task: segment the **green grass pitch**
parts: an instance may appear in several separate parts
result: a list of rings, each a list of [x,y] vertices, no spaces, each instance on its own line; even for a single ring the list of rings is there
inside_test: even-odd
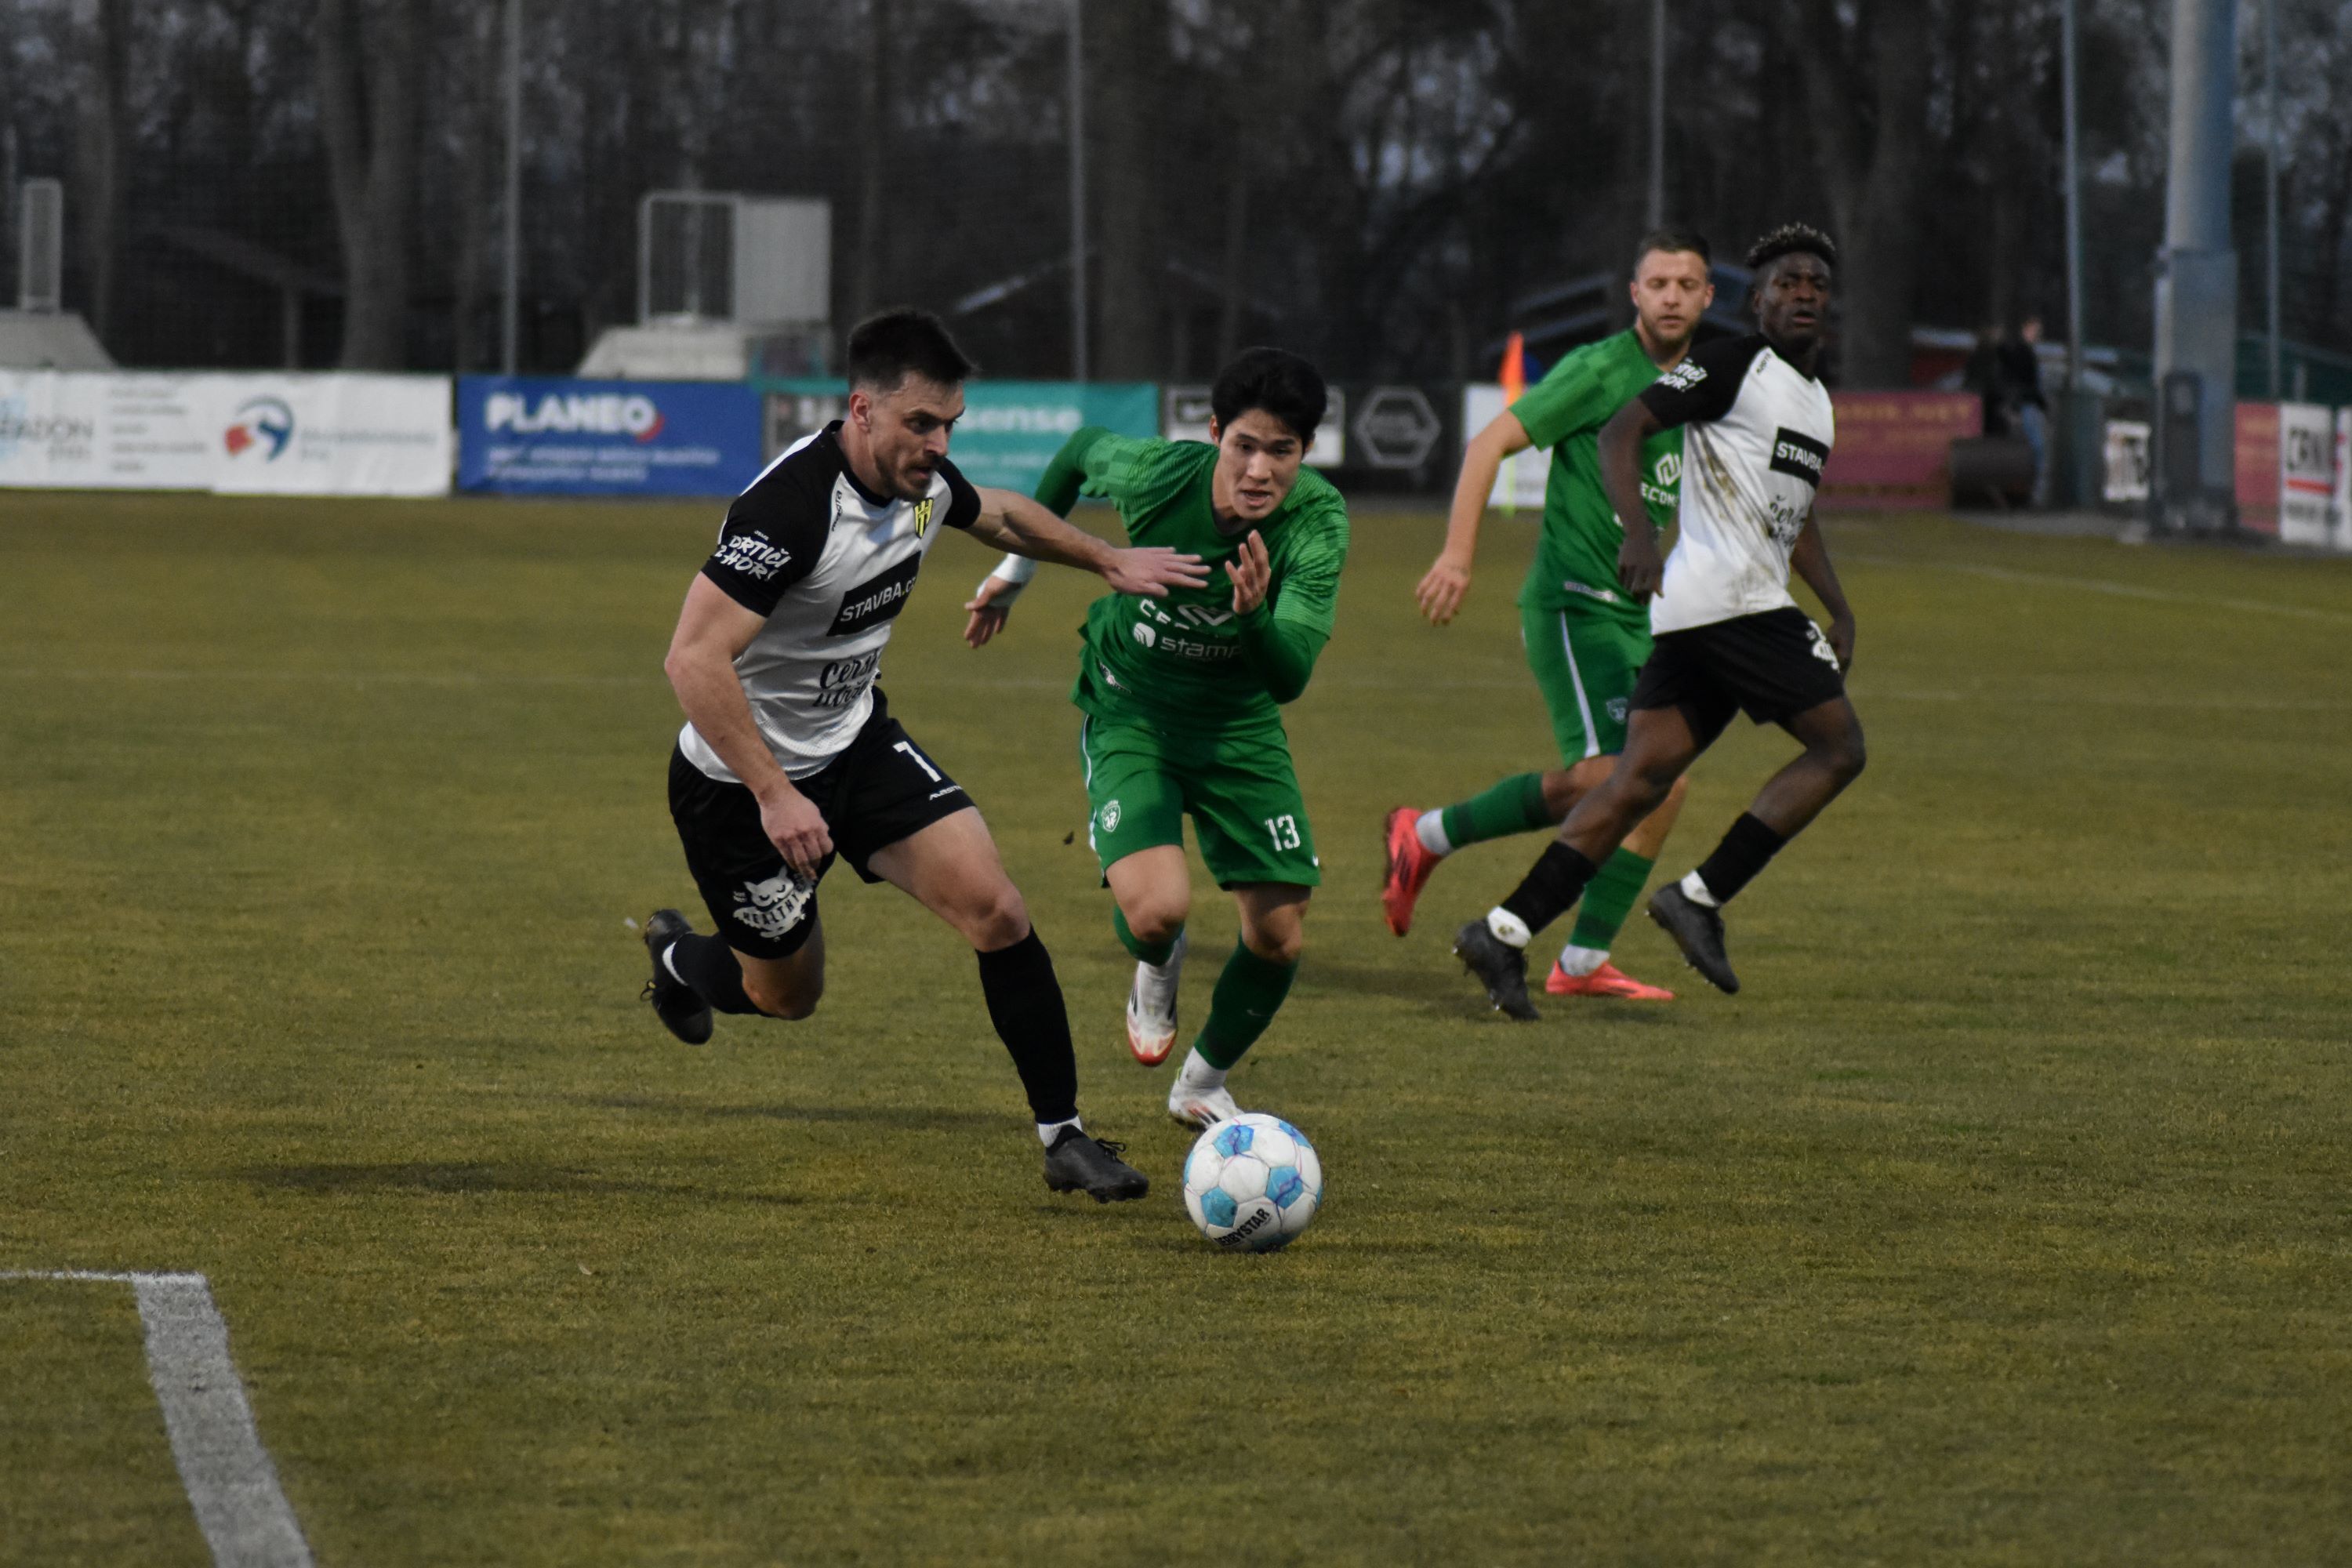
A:
[[[663,801],[675,707],[658,664],[717,505],[361,504],[9,495],[0,535],[0,1268],[195,1269],[210,1276],[267,1444],[321,1563],[2317,1563],[2352,1558],[2352,984],[2345,965],[2352,826],[2352,569],[2339,563],[2017,536],[1930,518],[1836,519],[1829,531],[1863,625],[1854,693],[1873,745],[1870,773],[1735,906],[1736,1000],[1706,992],[1639,922],[1619,959],[1684,993],[1671,1007],[1558,1003],[1524,1028],[1486,1012],[1445,939],[1513,885],[1538,840],[1477,847],[1440,870],[1409,940],[1386,935],[1375,902],[1381,811],[1454,799],[1546,756],[1511,606],[1529,529],[1497,520],[1464,620],[1430,629],[1409,597],[1441,526],[1425,511],[1360,511],[1337,637],[1290,724],[1327,873],[1297,992],[1234,1088],[1309,1131],[1329,1171],[1323,1216],[1286,1255],[1222,1257],[1183,1218],[1164,1079],[1125,1057],[1122,963],[1087,849],[1068,682],[1087,580],[1049,571],[988,651],[956,639],[982,551],[943,542],[886,662],[893,708],[984,807],[1070,993],[1089,1124],[1129,1143],[1156,1192],[1122,1208],[1054,1198],[966,951],[907,900],[839,872],[826,885],[832,994],[805,1025],[725,1020],[707,1050],[672,1043],[636,998],[645,960],[626,919],[692,900]],[[0,1284],[0,1562],[202,1563],[121,1294]],[[1698,859],[1790,743],[1743,724],[1702,763],[1667,870]],[[1203,880],[1184,1005],[1198,1018],[1234,917]]]

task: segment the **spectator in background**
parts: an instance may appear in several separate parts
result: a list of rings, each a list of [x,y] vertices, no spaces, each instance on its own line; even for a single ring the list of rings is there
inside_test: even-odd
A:
[[[2003,329],[1996,323],[1980,330],[1963,371],[1963,386],[1979,396],[1982,404],[1981,434],[1986,437],[2005,437],[2013,433],[2013,411],[2002,369]]]
[[[2032,505],[2038,509],[2048,504],[2048,417],[2046,401],[2042,385],[2038,347],[2043,328],[2038,316],[2027,316],[2013,334],[2000,342],[1997,353],[1999,377],[2003,400],[2011,413],[2011,427],[2028,442],[2033,456]]]

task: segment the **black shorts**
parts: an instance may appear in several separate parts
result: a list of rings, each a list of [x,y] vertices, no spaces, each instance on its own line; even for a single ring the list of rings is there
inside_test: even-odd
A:
[[[790,871],[761,825],[757,799],[745,785],[711,779],[675,749],[669,769],[669,805],[689,868],[721,935],[735,950],[757,957],[785,957],[800,949],[817,927],[816,883],[839,857],[869,883],[882,879],[867,867],[873,854],[972,804],[962,789],[919,750],[888,711],[877,689],[874,711],[849,747],[822,771],[793,782],[824,816],[835,847],[818,867],[815,879],[803,880]]]
[[[1739,710],[1759,723],[1777,723],[1845,694],[1842,671],[1825,637],[1801,610],[1790,606],[1655,636],[1652,653],[1637,677],[1630,705],[1633,710],[1680,709],[1701,748],[1712,744]]]

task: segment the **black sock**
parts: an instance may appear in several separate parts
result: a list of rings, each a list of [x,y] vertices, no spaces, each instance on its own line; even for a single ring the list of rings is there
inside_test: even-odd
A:
[[[1789,840],[1752,815],[1744,814],[1737,819],[1719,844],[1696,871],[1718,904],[1727,903],[1738,893]]]
[[[1064,998],[1049,955],[1034,930],[1011,947],[976,954],[986,1004],[993,1025],[1013,1058],[1037,1122],[1048,1125],[1068,1121],[1077,1116],[1075,1054]]]
[[[713,1009],[729,1014],[757,1015],[761,1012],[743,989],[741,968],[736,955],[723,939],[714,935],[689,934],[678,939],[668,951],[665,963],[674,963],[674,971]]]
[[[1575,903],[1598,869],[1587,857],[1560,841],[1549,845],[1517,889],[1502,901],[1502,908],[1526,923],[1530,932],[1538,932]]]

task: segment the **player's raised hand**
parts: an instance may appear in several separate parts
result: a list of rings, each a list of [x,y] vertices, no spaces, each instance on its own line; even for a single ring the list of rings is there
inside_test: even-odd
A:
[[[1155,597],[1165,596],[1172,587],[1203,587],[1210,580],[1209,570],[1197,554],[1181,553],[1164,547],[1132,547],[1114,551],[1101,575],[1114,590]]]
[[[1618,556],[1619,575],[1625,589],[1636,601],[1644,601],[1656,595],[1662,581],[1663,563],[1654,529],[1646,526],[1628,529]]]
[[[1005,578],[992,575],[982,580],[973,598],[965,602],[963,606],[970,613],[963,637],[976,650],[1003,630],[1009,618],[1012,599],[1023,585]]]
[[[1271,573],[1269,554],[1259,533],[1254,530],[1246,537],[1234,559],[1225,564],[1224,570],[1234,587],[1233,610],[1236,615],[1248,614],[1263,603],[1270,584]]]
[[[1472,574],[1468,564],[1442,553],[1418,584],[1415,592],[1416,600],[1425,617],[1433,625],[1445,626],[1454,618],[1467,592]]]
[[[822,860],[835,847],[822,813],[809,798],[787,784],[761,796],[760,804],[762,829],[793,872],[812,881]]]

